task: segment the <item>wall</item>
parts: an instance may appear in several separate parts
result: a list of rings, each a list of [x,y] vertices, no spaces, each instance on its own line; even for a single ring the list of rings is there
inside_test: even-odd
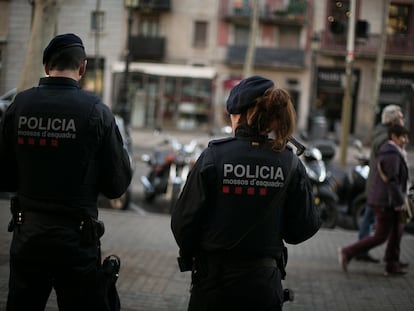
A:
[[[31,7],[28,1],[24,0],[15,0],[10,2],[10,8],[8,32],[6,39],[5,55],[3,55],[4,61],[0,83],[0,87],[4,92],[10,89],[17,87],[22,69],[27,48],[27,42],[29,41],[31,14]]]
[[[27,0],[12,0],[10,4],[9,27],[9,33],[7,38],[6,59],[4,66],[4,74],[1,78],[0,83],[0,88],[7,90],[15,87],[18,83],[22,69],[27,48],[27,44],[30,34],[31,8]],[[103,100],[106,104],[111,105],[110,96],[112,91],[110,86],[112,82],[111,68],[111,64],[120,59],[125,46],[126,39],[126,12],[121,1],[101,0],[101,10],[105,11],[105,21],[104,30],[100,36],[99,45],[100,55],[104,57],[106,66],[104,76],[104,91]],[[94,57],[95,53],[95,39],[94,34],[90,29],[90,20],[91,12],[95,10],[96,4],[96,0],[72,0],[70,1],[63,1],[56,31],[58,33],[63,33],[72,32],[78,34],[83,40],[88,57]]]

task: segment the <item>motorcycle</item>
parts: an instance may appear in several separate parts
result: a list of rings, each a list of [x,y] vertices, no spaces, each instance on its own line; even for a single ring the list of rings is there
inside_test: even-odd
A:
[[[171,212],[187,179],[187,175],[202,151],[202,146],[195,139],[187,144],[181,144],[173,136],[165,139],[162,146],[155,149],[152,155],[145,154],[141,156],[141,160],[150,166],[150,170],[147,175],[139,177],[144,188],[144,198],[146,202],[153,202],[156,197],[163,195],[169,202]]]
[[[339,209],[341,213],[351,218],[351,225],[352,229],[358,229],[362,220],[366,204],[366,196],[365,189],[367,180],[369,173],[369,157],[363,154],[362,148],[362,144],[359,140],[355,140],[354,146],[359,152],[356,156],[357,164],[352,167],[349,171],[342,175],[335,178],[335,182],[334,189],[337,194],[339,199],[338,202]]]
[[[117,209],[122,210],[126,210],[128,209],[132,194],[131,184],[126,190],[119,198],[113,199],[108,199],[102,195],[99,195],[98,200],[98,206],[104,208]],[[115,120],[122,138],[123,143],[124,147],[127,151],[131,166],[132,172],[136,171],[135,170],[135,165],[133,157],[133,151],[132,140],[129,129],[126,125],[121,116],[115,115]]]
[[[303,163],[306,169],[306,171],[312,185],[315,205],[319,208],[321,215],[322,223],[322,227],[327,228],[333,228],[336,226],[338,214],[338,210],[336,205],[338,198],[332,187],[333,185],[333,178],[329,170],[327,170],[323,154],[317,146],[309,146],[304,152],[302,156]]]

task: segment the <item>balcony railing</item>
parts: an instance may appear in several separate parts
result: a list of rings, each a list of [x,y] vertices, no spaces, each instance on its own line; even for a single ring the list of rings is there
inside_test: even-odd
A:
[[[137,8],[138,10],[153,11],[170,11],[171,9],[171,0],[140,0]]]
[[[286,7],[277,9],[267,5],[261,5],[258,10],[259,18],[260,22],[265,23],[269,23],[285,25],[303,25],[306,21],[307,8],[305,2],[303,8],[298,8],[292,4],[298,1],[292,1]],[[228,1],[222,1],[220,10],[221,18],[222,18],[230,22],[243,23],[248,23],[252,14],[252,9],[248,1],[239,1],[232,0]]]
[[[385,53],[386,57],[407,57],[414,60],[414,35],[389,35],[387,38]],[[342,35],[335,35],[328,31],[324,31],[321,37],[321,43],[320,50],[324,52],[336,53],[345,55],[346,51],[346,34]],[[355,56],[372,57],[376,57],[377,54],[380,47],[380,42],[381,38],[380,35],[371,35],[367,38],[361,39],[356,39],[355,46]]]
[[[131,36],[131,57],[133,61],[152,60],[163,60],[165,56],[165,44],[166,40],[162,37],[155,37],[135,36]]]
[[[257,47],[255,53],[255,58],[254,63],[256,66],[277,67],[287,67],[295,69],[303,69],[305,66],[305,51],[301,49],[281,48],[273,48]],[[227,50],[226,63],[230,65],[243,65],[245,61],[247,46],[229,46]]]

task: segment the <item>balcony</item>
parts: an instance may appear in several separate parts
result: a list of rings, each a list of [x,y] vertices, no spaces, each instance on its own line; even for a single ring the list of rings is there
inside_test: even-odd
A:
[[[139,11],[149,12],[160,11],[170,11],[171,9],[171,1],[169,0],[140,0],[137,9]]]
[[[307,13],[306,2],[300,7],[295,6],[294,4],[301,1],[292,1],[283,9],[275,9],[267,5],[260,6],[258,11],[259,17],[259,21],[263,23],[279,25],[298,26],[304,26],[306,22],[306,15]],[[252,9],[248,3],[248,2],[233,1],[228,2],[222,1],[220,10],[221,18],[228,22],[240,24],[249,24],[252,13]],[[234,5],[237,3],[241,3],[241,5]]]
[[[283,48],[274,48],[256,47],[255,55],[254,66],[275,67],[279,68],[281,67],[301,70],[305,68],[305,51],[301,49]],[[229,46],[227,50],[226,61],[227,65],[233,65],[237,66],[242,65],[246,62],[245,61],[247,46]]]
[[[155,37],[135,36],[131,36],[131,55],[132,61],[155,60],[163,60],[165,56],[165,49],[166,39],[162,37]]]
[[[414,60],[414,35],[410,34],[411,35],[388,35],[386,44],[385,57],[391,59],[399,59]],[[320,52],[322,53],[334,55],[336,54],[341,56],[346,54],[346,34],[340,35],[335,35],[328,31],[323,31],[321,38]],[[370,34],[366,39],[356,39],[355,46],[355,56],[363,58],[376,58],[380,45],[380,35],[374,35]]]

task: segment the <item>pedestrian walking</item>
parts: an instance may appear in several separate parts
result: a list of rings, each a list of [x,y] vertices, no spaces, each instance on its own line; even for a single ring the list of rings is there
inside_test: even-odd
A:
[[[285,273],[287,254],[284,243],[298,244],[312,237],[319,230],[321,223],[319,212],[314,206],[312,190],[304,166],[286,144],[295,127],[295,111],[288,92],[275,86],[272,81],[260,76],[253,76],[243,80],[231,90],[227,103],[227,110],[230,115],[234,136],[211,141],[199,158],[189,176],[172,214],[171,224],[173,233],[180,250],[180,271],[192,270],[192,286],[188,310],[256,310],[281,310],[284,301],[282,283]]]
[[[98,220],[97,197],[99,192],[110,198],[116,198],[125,192],[131,180],[132,173],[129,159],[111,111],[96,96],[81,90],[79,81],[85,73],[87,62],[83,42],[77,35],[69,33],[55,36],[44,50],[43,63],[47,77],[41,78],[37,86],[18,93],[3,117],[0,133],[0,162],[5,164],[0,175],[0,191],[15,192],[11,202],[12,219],[8,230],[14,232],[10,249],[10,272],[7,311],[19,311],[24,310],[39,311],[44,309],[52,289],[56,292],[59,310],[88,310],[105,311],[104,298],[99,294],[97,273],[100,262],[99,238],[104,232],[103,223]]]
[[[391,104],[385,107],[381,114],[381,122],[375,128],[373,132],[371,145],[369,167],[370,165],[370,170],[366,184],[366,194],[370,190],[373,173],[372,167],[375,165],[378,152],[382,144],[388,140],[388,131],[389,127],[396,124],[404,126],[404,117],[400,106]],[[360,225],[358,236],[359,240],[371,235],[373,224],[374,224],[375,216],[369,204],[366,204],[362,221]],[[380,259],[374,258],[370,253],[361,253],[354,258],[357,260],[374,263],[379,263]]]
[[[400,220],[400,215],[402,206],[405,202],[409,177],[408,165],[407,165],[404,147],[408,142],[408,129],[400,125],[394,125],[389,128],[388,133],[389,140],[380,147],[375,165],[371,168],[373,172],[371,186],[368,192],[367,203],[371,206],[376,217],[375,231],[373,236],[369,236],[348,246],[338,250],[339,262],[343,271],[347,272],[348,265],[352,258],[373,248],[387,241],[384,259],[386,263],[385,270],[385,275],[399,275],[407,273],[403,270],[407,265],[400,262],[400,246],[404,225]]]

